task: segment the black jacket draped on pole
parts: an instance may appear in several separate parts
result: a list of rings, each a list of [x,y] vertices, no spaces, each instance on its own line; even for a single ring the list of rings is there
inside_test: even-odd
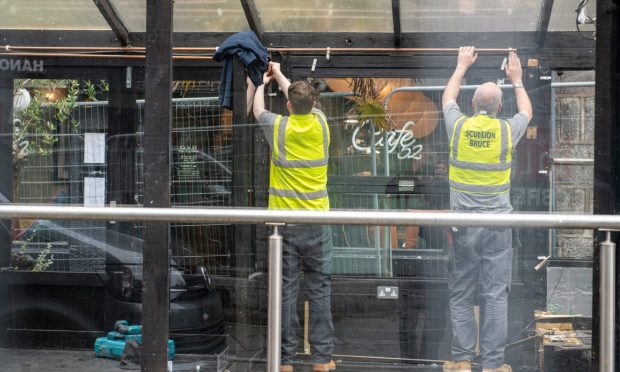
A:
[[[263,74],[268,69],[269,57],[268,52],[257,37],[252,31],[238,32],[227,38],[219,47],[213,56],[214,61],[226,60],[222,74],[219,91],[219,100],[221,105],[226,108],[232,108],[233,57],[237,55],[245,67],[252,82],[257,86],[263,84]]]

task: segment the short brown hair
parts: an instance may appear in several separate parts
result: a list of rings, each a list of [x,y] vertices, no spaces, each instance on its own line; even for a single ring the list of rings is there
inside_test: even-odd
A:
[[[289,86],[288,93],[288,98],[292,106],[292,110],[294,114],[306,114],[310,113],[314,105],[316,98],[316,91],[311,85],[304,81],[298,81],[293,83]]]

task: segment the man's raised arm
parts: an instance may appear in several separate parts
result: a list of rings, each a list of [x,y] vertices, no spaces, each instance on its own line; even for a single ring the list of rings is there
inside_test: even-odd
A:
[[[533,111],[531,102],[523,85],[522,78],[522,73],[523,73],[520,61],[515,51],[510,51],[506,71],[506,75],[513,85],[514,88],[518,111],[524,113],[528,116],[528,120],[531,120],[533,116]]]
[[[270,62],[271,71],[274,79],[275,79],[281,88],[284,93],[286,98],[288,99],[288,89],[290,85],[290,83],[286,77],[285,77],[281,71],[280,64],[275,62]]]
[[[253,105],[256,88],[253,83],[249,77],[247,77],[246,80],[247,87],[246,94],[246,115],[250,115],[251,114]]]
[[[263,77],[263,84],[256,88],[254,95],[253,110],[254,116],[258,121],[260,116],[265,110],[264,94],[264,90],[265,86],[269,84],[272,78],[265,73]]]
[[[470,66],[474,64],[478,56],[475,52],[475,48],[472,46],[466,46],[464,47],[460,47],[457,61],[457,65],[453,74],[449,80],[442,97],[442,107],[445,107],[449,102],[456,101],[460,90],[460,86],[465,74]]]

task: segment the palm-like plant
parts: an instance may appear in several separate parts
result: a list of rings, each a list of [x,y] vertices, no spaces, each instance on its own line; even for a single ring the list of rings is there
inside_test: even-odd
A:
[[[352,99],[355,103],[351,111],[357,115],[359,125],[363,125],[371,120],[375,127],[382,132],[392,129],[393,122],[387,109],[381,100],[373,80],[368,78],[352,78],[350,86],[354,95]]]

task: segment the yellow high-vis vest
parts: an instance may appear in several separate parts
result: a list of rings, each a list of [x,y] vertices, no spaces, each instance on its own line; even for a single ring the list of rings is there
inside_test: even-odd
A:
[[[293,115],[286,117],[279,115],[274,122],[273,145],[270,172],[269,209],[329,210],[329,202],[327,190],[327,176],[328,152],[330,135],[326,118],[318,112],[314,112],[304,115]]]
[[[477,115],[469,118],[464,115],[455,123],[450,141],[450,159],[449,180],[450,188],[454,190],[468,193],[489,194],[501,194],[509,191],[512,161],[512,141],[510,125],[506,121],[485,115]]]

